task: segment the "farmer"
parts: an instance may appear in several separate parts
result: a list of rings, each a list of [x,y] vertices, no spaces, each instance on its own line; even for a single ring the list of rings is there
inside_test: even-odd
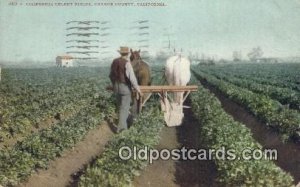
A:
[[[128,47],[120,47],[120,48],[119,52],[121,56],[120,57],[113,60],[109,77],[113,85],[113,90],[116,95],[117,99],[117,103],[119,119],[118,123],[117,132],[118,133],[128,128],[127,123],[127,119],[129,115],[130,104],[131,102],[132,87],[137,91],[140,96],[142,96],[142,94],[138,85],[137,80],[130,62],[128,59],[129,49]]]

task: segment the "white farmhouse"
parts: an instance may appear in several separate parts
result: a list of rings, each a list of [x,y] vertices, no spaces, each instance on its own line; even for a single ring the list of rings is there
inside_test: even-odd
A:
[[[56,59],[56,65],[59,67],[72,67],[73,65],[73,57],[71,56],[67,56],[68,55],[64,56],[57,56]]]

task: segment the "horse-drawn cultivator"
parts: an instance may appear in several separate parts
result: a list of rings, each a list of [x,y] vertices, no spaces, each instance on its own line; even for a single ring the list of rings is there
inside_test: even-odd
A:
[[[184,116],[183,109],[184,108],[183,103],[191,92],[197,91],[198,87],[199,86],[193,85],[184,86],[162,85],[154,85],[152,86],[140,86],[140,88],[141,92],[148,96],[144,97],[146,98],[141,97],[141,98],[137,97],[138,109],[141,113],[143,106],[144,108],[145,104],[149,99],[153,93],[155,93],[159,95],[160,99],[161,108],[164,113],[164,118],[167,125],[168,126],[178,126],[182,124],[182,120]],[[182,98],[179,102],[175,101],[173,97],[171,95],[175,93],[182,93]]]

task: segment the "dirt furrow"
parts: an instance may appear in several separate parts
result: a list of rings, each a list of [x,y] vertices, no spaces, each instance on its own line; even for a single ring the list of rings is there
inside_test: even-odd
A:
[[[246,109],[236,103],[225,96],[214,87],[204,80],[200,80],[202,85],[208,89],[215,94],[220,101],[224,110],[229,114],[236,120],[246,125],[250,129],[253,134],[254,139],[258,141],[264,148],[272,149],[276,149],[278,154],[278,159],[274,162],[280,167],[291,174],[294,178],[296,183],[300,181],[300,145],[292,142],[283,143],[280,138],[278,133],[272,129],[267,127],[264,123],[259,120],[254,116]]]
[[[79,171],[94,158],[102,153],[104,149],[106,143],[112,138],[114,134],[108,124],[105,122],[95,129],[91,130],[86,136],[84,140],[78,143],[73,149],[65,151],[62,156],[50,162],[49,168],[46,170],[39,170],[28,179],[28,181],[20,185],[20,187],[42,187],[40,186],[49,187],[64,187],[69,185],[73,180],[72,175],[78,171]]]
[[[181,160],[183,159],[177,161],[173,160],[164,160],[160,159],[147,166],[146,168],[141,174],[141,175],[135,178],[133,184],[137,187],[147,186],[152,187],[160,186],[175,187],[181,186],[184,187],[196,187],[217,186],[217,183],[215,181],[217,173],[216,168],[213,161],[205,160]],[[205,145],[202,144],[199,138],[200,128],[200,124],[198,124],[192,113],[191,109],[184,109],[185,117],[182,125],[177,127],[165,127],[161,134],[161,139],[160,143],[156,148],[157,150],[168,149],[168,150],[175,149],[180,149],[184,147],[188,149],[205,149]],[[184,104],[189,106],[189,103]]]

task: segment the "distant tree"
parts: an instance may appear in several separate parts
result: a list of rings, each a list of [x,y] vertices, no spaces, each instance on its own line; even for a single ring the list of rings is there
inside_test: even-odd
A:
[[[242,59],[242,55],[240,51],[233,51],[233,61],[241,61]]]
[[[261,48],[259,46],[257,47],[252,49],[248,54],[248,56],[251,61],[255,61],[263,56],[263,52]]]
[[[224,59],[222,57],[219,61],[219,63],[223,63],[224,64],[228,62]]]

